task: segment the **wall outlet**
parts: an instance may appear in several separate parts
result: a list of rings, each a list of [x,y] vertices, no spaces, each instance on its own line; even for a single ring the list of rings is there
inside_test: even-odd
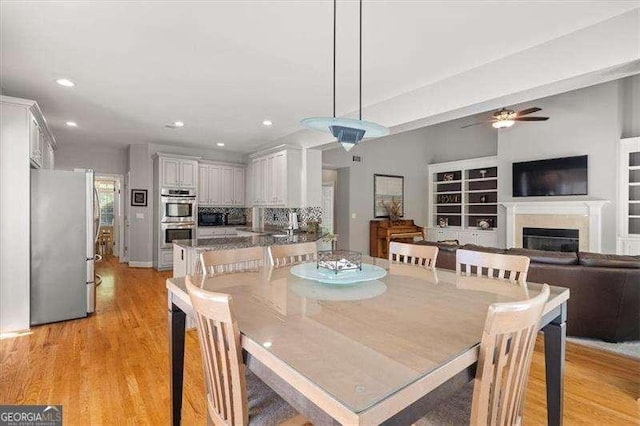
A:
[[[141,220],[145,219],[144,218],[144,213],[136,213],[136,219]]]
[[[356,213],[352,213],[351,216],[352,219],[356,219]]]

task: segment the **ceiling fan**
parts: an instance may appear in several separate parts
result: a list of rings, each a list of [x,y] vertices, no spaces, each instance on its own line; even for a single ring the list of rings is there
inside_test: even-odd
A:
[[[463,126],[461,128],[465,128],[480,124],[491,123],[494,128],[504,128],[511,127],[517,121],[545,121],[549,119],[549,117],[525,117],[523,116],[528,115],[542,110],[537,107],[532,107],[516,112],[509,109],[503,108],[493,114],[491,120],[479,122]]]

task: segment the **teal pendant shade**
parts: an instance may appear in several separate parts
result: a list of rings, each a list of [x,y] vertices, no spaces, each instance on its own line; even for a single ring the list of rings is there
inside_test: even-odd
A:
[[[301,120],[301,124],[308,128],[331,133],[335,136],[338,142],[348,151],[364,138],[373,138],[389,135],[389,129],[379,124],[362,120],[344,118],[322,117],[314,117]]]
[[[301,120],[301,124],[306,127],[312,129],[332,133],[347,152],[349,151],[366,136],[368,138],[374,138],[389,135],[389,129],[379,124],[362,120],[362,0],[359,1],[359,114],[359,119],[337,118],[336,115],[336,9],[336,0],[333,3],[333,117],[314,117]]]

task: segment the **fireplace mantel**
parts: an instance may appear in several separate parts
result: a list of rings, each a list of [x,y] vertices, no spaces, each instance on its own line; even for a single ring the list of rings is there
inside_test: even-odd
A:
[[[587,199],[583,200],[522,200],[503,202],[499,203],[506,208],[506,244],[509,248],[517,246],[516,241],[516,215],[524,214],[545,215],[571,215],[588,216],[589,220],[589,251],[594,252],[600,252],[602,236],[601,213],[603,206],[609,202],[608,200],[598,199]]]

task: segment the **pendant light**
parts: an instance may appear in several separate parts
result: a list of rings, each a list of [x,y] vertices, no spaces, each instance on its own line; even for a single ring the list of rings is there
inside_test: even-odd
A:
[[[300,123],[308,128],[331,133],[344,148],[347,152],[365,137],[370,138],[384,136],[389,134],[389,129],[379,124],[362,120],[362,0],[359,1],[359,119],[342,118],[336,117],[336,0],[334,0],[333,5],[333,113],[333,117],[315,117],[303,119]]]

